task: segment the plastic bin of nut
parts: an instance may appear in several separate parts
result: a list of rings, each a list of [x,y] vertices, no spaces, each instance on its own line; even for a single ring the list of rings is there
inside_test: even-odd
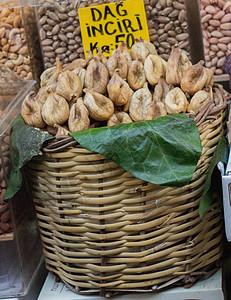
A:
[[[30,91],[34,85],[36,81],[24,81],[6,66],[0,64],[0,254],[0,298],[14,297],[26,294],[35,273],[42,261],[42,252],[32,203],[23,188],[11,199],[5,200],[3,198],[8,181],[8,177],[10,169],[10,147],[9,142],[10,124],[20,111],[22,101]]]
[[[221,76],[225,74],[224,67],[225,62],[226,58],[231,52],[231,1],[225,0],[200,0],[200,6],[201,24],[202,28],[204,49],[205,61],[206,66],[212,69],[215,75],[220,76],[221,79],[220,81],[228,80],[229,76]]]
[[[28,80],[34,79],[39,82],[39,77],[43,69],[43,65],[41,61],[41,54],[39,38],[37,32],[37,26],[33,8],[25,2],[18,0],[8,1],[0,0],[0,63],[8,67],[23,79]]]
[[[68,0],[64,1],[44,0],[36,0],[36,12],[40,38],[44,61],[45,69],[54,66],[56,62],[56,56],[60,59],[62,65],[65,65],[78,58],[84,58],[84,52],[81,35],[81,31],[78,13],[78,9],[83,7],[108,3],[115,1],[106,0]],[[176,44],[189,53],[190,49],[187,21],[186,20],[186,13],[185,0],[144,0],[144,3],[149,31],[150,41],[154,43],[160,56],[167,61],[172,48]]]

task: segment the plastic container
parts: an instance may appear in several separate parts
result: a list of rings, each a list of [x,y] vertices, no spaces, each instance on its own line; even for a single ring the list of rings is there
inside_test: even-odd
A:
[[[211,1],[207,5],[207,1],[200,0],[200,11],[203,40],[205,61],[205,65],[213,70],[214,74],[218,76],[224,75],[225,73],[223,68],[227,55],[231,53],[231,2],[226,0],[227,1]],[[217,81],[223,81],[228,80],[228,76],[218,77]]]
[[[22,101],[30,90],[34,87],[35,81],[23,81],[17,76],[11,70],[4,66],[0,66],[0,159],[0,231],[0,298],[22,296],[26,294],[33,280],[34,275],[42,262],[42,253],[40,240],[34,211],[34,207],[23,187],[12,199],[3,200],[3,196],[8,182],[10,167],[9,134],[10,130],[10,124],[20,111]]]
[[[28,80],[34,79],[38,83],[40,74],[43,70],[43,64],[41,58],[41,53],[35,18],[34,9],[26,1],[28,0],[22,1],[18,0],[8,1],[1,0],[0,3],[0,63],[8,67],[23,79]]]
[[[74,0],[61,1],[49,0],[35,0],[35,3],[38,28],[43,56],[45,69],[54,66],[58,57],[64,66],[69,63],[78,58],[85,58],[84,50],[90,50],[83,48],[81,33],[81,29],[79,21],[78,9],[89,6],[110,3],[116,1],[110,1],[82,0],[78,1]],[[174,1],[170,0],[165,1],[157,0],[144,0],[145,10],[146,14],[150,40],[156,46],[157,50],[161,57],[167,60],[174,45],[178,43],[180,47],[190,53],[190,47],[186,17],[186,8],[183,0]]]

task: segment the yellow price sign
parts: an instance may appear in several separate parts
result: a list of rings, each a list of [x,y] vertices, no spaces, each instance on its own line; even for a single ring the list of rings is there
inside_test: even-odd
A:
[[[91,50],[95,56],[98,47],[105,56],[110,56],[115,49],[123,42],[125,42],[129,50],[134,43],[136,38],[142,38],[145,40],[149,41],[149,38],[147,22],[143,0],[128,0],[124,1],[83,8],[78,10],[81,29],[81,33],[83,42],[84,50]]]

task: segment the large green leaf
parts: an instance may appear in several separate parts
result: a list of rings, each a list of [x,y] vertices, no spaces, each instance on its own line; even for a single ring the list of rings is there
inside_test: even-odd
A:
[[[209,207],[212,204],[213,200],[211,189],[211,180],[214,169],[219,162],[227,163],[228,159],[228,143],[225,137],[223,136],[222,136],[219,141],[217,146],[215,150],[211,161],[209,167],[206,180],[202,197],[200,202],[199,209],[199,213],[202,218],[205,212]]]
[[[11,161],[11,172],[6,192],[3,199],[8,199],[12,197],[21,187],[22,175],[20,170],[26,163],[32,159],[32,157],[38,155],[41,150],[42,145],[45,141],[50,139],[54,137],[42,131],[36,129],[26,124],[21,116],[22,115],[18,115],[13,122],[11,128],[10,139]]]
[[[143,180],[156,184],[174,186],[182,186],[189,182],[192,177],[199,159],[201,155],[202,149],[199,133],[196,125],[194,121],[183,114],[174,114],[148,121],[145,121],[127,124],[122,124],[110,127],[95,128],[82,131],[74,132],[70,134],[78,141],[81,146],[87,149],[101,154],[119,165],[134,176]]]

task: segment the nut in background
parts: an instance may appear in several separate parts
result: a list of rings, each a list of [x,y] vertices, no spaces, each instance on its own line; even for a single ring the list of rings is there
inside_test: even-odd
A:
[[[43,66],[41,63],[41,54],[35,18],[32,7],[18,1],[0,1],[0,63],[9,68],[22,78],[26,80],[30,80],[34,78],[38,83],[39,77],[43,70]]]

